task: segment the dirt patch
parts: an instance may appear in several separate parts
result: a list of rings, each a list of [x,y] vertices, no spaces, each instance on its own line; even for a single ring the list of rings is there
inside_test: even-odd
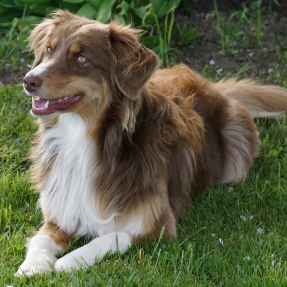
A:
[[[255,1],[253,0],[231,0],[233,1],[227,0],[216,0],[217,5],[219,10],[220,11],[224,13],[229,13],[233,11],[237,11],[241,9],[244,2],[248,7]],[[214,0],[182,0],[181,5],[182,6],[187,6],[191,7],[194,11],[207,13],[214,10]],[[263,0],[262,3],[263,1],[264,8],[277,13],[280,15],[284,16],[286,12],[287,8],[287,1],[285,0],[278,0],[279,5],[276,4],[274,0]]]
[[[241,24],[243,32],[234,48],[238,51],[236,54],[227,56],[221,54],[222,48],[220,41],[220,36],[216,30],[217,22],[216,17],[208,17],[203,13],[195,13],[191,16],[176,15],[175,22],[179,25],[185,23],[189,26],[197,27],[198,31],[204,35],[194,43],[186,47],[180,47],[175,39],[173,46],[182,51],[182,56],[178,56],[178,61],[186,64],[195,71],[202,72],[204,68],[215,74],[220,78],[224,76],[230,76],[236,74],[246,63],[250,68],[241,76],[273,82],[277,80],[272,76],[275,69],[279,67],[281,64],[276,47],[280,38],[286,38],[287,17],[275,17],[271,15],[262,15],[262,42],[263,50],[260,49],[258,43],[254,30],[246,23]],[[227,21],[231,14],[221,14],[223,18]],[[286,68],[280,71],[287,74]],[[286,40],[283,49],[287,49]],[[236,20],[232,25],[236,26]],[[254,24],[257,21],[253,20]]]
[[[5,85],[12,84],[16,84],[21,83],[23,78],[28,71],[30,70],[31,66],[30,64],[26,64],[25,62],[20,64],[17,68],[17,66],[11,66],[13,65],[7,63],[3,65],[0,69],[0,83]]]

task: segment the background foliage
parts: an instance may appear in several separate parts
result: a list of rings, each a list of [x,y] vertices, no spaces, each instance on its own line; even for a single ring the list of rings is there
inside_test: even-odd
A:
[[[104,23],[108,22],[115,15],[125,23],[132,23],[136,26],[143,26],[147,30],[151,30],[155,23],[159,24],[157,20],[159,18],[165,16],[179,5],[180,0],[127,0],[123,1],[111,0],[41,0],[37,1],[33,0],[2,0],[0,3],[0,35],[4,35],[0,41],[0,64],[10,60],[13,64],[17,64],[17,60],[20,52],[25,50],[27,45],[26,40],[33,26],[39,22],[57,8],[66,9],[73,13],[88,18],[97,20]],[[151,37],[150,39],[146,38],[146,45],[154,47],[156,52],[161,53],[163,58],[163,38]],[[168,50],[167,45],[164,49]]]
[[[110,0],[41,0],[37,1],[33,0],[2,0],[0,3],[0,22],[7,22],[13,20],[13,18],[22,18],[33,15],[36,16],[44,17],[52,12],[56,8],[66,9],[75,14],[106,23],[113,13],[120,16],[128,22],[133,21],[137,23],[141,20],[146,17],[146,15],[152,7],[158,17],[164,16],[173,6],[177,6],[180,2],[180,0],[128,0],[124,1]]]
[[[171,64],[170,57],[176,61],[176,55],[181,53],[178,50],[170,46],[171,39],[174,34],[173,28],[174,20],[174,10],[181,4],[182,9],[188,14],[192,14],[192,4],[197,1],[177,0],[36,0],[0,0],[0,67],[6,62],[10,62],[15,65],[19,64],[20,54],[26,50],[27,44],[26,40],[32,28],[44,18],[57,8],[66,9],[75,14],[106,23],[115,17],[120,18],[123,23],[132,23],[133,25],[146,31],[142,38],[142,42],[148,47],[154,51],[162,58],[164,65],[168,66]],[[216,2],[222,6],[222,1],[205,0],[204,3],[211,2],[208,6],[216,12],[209,14],[217,16],[217,31],[221,38],[222,54],[229,55],[237,53],[237,51],[234,47],[241,40],[243,33],[241,25],[242,20],[246,21],[255,32],[258,40],[258,44],[262,50],[261,33],[261,13],[264,6],[269,7],[271,2],[279,8],[279,4],[277,0],[258,0],[256,1],[246,0],[248,7],[242,2],[242,9],[232,14],[229,20],[225,22],[219,15]],[[176,30],[180,46],[187,46],[203,35],[198,33],[196,27],[178,26]],[[257,18],[257,25],[253,25],[250,17]],[[238,18],[238,22],[235,27],[231,22],[234,18]]]

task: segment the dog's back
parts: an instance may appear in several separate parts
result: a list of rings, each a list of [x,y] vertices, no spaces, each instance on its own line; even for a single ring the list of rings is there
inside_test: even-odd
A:
[[[204,135],[202,138],[202,147],[199,155],[198,162],[203,162],[203,168],[204,172],[197,173],[196,185],[202,180],[205,184],[210,185],[216,183],[222,183],[226,182],[231,183],[235,183],[245,178],[256,154],[259,146],[259,142],[255,125],[248,111],[242,104],[230,97],[225,95],[225,90],[217,87],[215,84],[194,72],[184,65],[180,65],[170,69],[160,70],[151,78],[152,85],[157,87],[153,89],[162,89],[162,92],[168,96],[178,94],[187,99],[191,98],[193,102],[192,108],[203,121],[204,131]]]

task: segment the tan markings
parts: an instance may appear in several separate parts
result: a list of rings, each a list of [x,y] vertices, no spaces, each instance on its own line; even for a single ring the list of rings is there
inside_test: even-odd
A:
[[[56,244],[61,246],[64,250],[68,247],[70,238],[68,234],[62,230],[60,230],[58,226],[55,224],[51,222],[45,222],[38,232],[37,235],[46,235],[50,237],[54,240]]]
[[[94,132],[98,128],[95,124],[105,111],[111,101],[112,97],[107,82],[102,78],[98,78],[94,81],[88,78],[82,78],[75,76],[67,77],[59,76],[56,78],[53,77],[45,79],[46,83],[49,88],[43,92],[47,99],[56,99],[64,96],[60,91],[64,90],[66,95],[73,95],[80,94],[84,95],[82,99],[76,104],[61,112],[63,113],[68,112],[74,112],[82,117],[86,124],[86,134],[89,136],[95,136]],[[39,135],[45,130],[47,129],[46,125],[48,124],[46,119],[39,122]],[[54,124],[57,122],[48,125],[50,126]],[[44,129],[42,126],[45,124]],[[38,158],[37,156],[36,162]]]
[[[176,233],[176,221],[174,215],[171,210],[170,206],[168,205],[165,210],[157,221],[153,222],[153,223],[150,229],[149,227],[148,233],[146,229],[145,231],[146,233],[142,236],[134,236],[132,239],[132,244],[136,243],[141,245],[145,243],[147,241],[151,241],[159,237],[163,227],[164,227],[164,231],[163,236],[165,238],[176,238],[177,234]]]
[[[137,98],[137,99],[133,101],[126,97],[122,100],[126,102],[125,103],[123,106],[124,111],[122,112],[124,113],[122,121],[122,127],[124,131],[125,129],[130,137],[133,132],[134,132],[135,128],[136,121],[136,117],[140,109],[141,105],[141,98]]]
[[[135,206],[128,212],[123,215],[119,216],[117,219],[119,226],[123,226],[125,223],[130,221],[131,220],[138,220],[142,218],[142,226],[144,233],[144,234],[148,234],[153,231],[154,228],[161,215],[162,210],[165,208],[166,202],[156,195],[148,197],[144,202],[141,202]]]
[[[112,99],[111,93],[107,83],[103,78],[101,79],[99,78],[95,83],[89,79],[82,79],[76,78],[73,84],[77,84],[78,87],[86,87],[82,90],[85,95],[78,104],[73,107],[69,110],[74,112],[81,116],[85,123],[86,129],[86,136],[96,138],[96,136],[100,127],[101,119],[105,114],[105,112],[110,103]]]
[[[75,43],[72,43],[69,49],[69,52],[73,54],[79,53],[81,50],[79,44]]]
[[[53,38],[50,42],[50,46],[52,50],[56,50],[55,49],[57,45],[57,38]]]

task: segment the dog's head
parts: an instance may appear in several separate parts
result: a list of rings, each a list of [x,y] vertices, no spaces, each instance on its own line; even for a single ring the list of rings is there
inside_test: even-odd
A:
[[[34,28],[29,38],[31,50],[36,54],[32,69],[24,78],[24,89],[27,95],[33,96],[33,105],[31,109],[32,114],[39,117],[47,116],[51,117],[64,112],[76,112],[80,114],[92,107],[100,108],[109,105],[115,96],[132,102],[138,99],[144,85],[151,75],[160,66],[160,61],[154,53],[139,43],[137,35],[139,31],[120,24],[116,21],[106,24],[76,16],[67,11],[57,10],[53,15],[51,19],[47,19]]]

